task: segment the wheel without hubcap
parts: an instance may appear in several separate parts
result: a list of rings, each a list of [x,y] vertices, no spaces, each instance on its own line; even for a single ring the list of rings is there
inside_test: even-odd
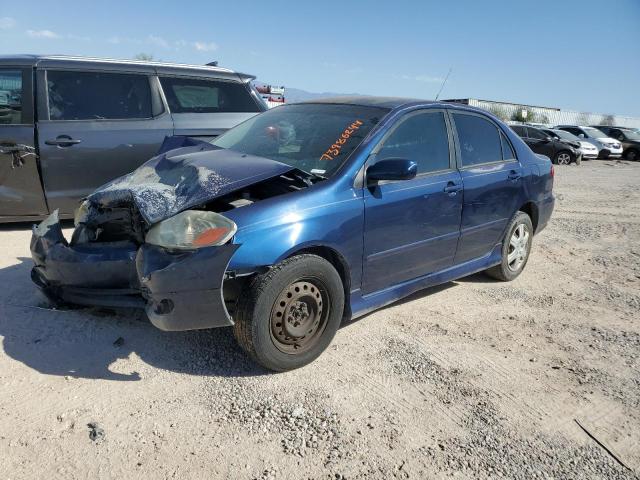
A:
[[[285,353],[301,353],[311,348],[322,334],[326,325],[327,313],[330,307],[325,287],[316,279],[308,279],[294,282],[282,291],[275,303],[270,317],[271,337],[277,349]]]

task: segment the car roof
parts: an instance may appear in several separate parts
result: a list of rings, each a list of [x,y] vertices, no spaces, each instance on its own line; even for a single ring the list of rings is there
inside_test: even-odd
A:
[[[438,103],[431,101],[418,99],[397,97],[379,96],[353,95],[345,95],[343,96],[335,96],[308,100],[300,102],[301,103],[343,104],[349,105],[368,106],[374,106],[388,108],[392,109],[415,104],[429,104]]]
[[[199,65],[172,63],[168,62],[105,58],[63,55],[0,55],[0,65],[10,65],[39,67],[74,68],[83,67],[95,69],[102,69],[170,74],[201,74],[222,77],[234,77],[246,82],[255,78],[255,76],[237,72],[226,68],[210,65]]]
[[[393,110],[409,107],[424,106],[446,108],[467,111],[476,112],[490,116],[490,112],[479,108],[454,102],[440,101],[411,98],[386,96],[350,95],[336,96],[306,100],[298,103],[307,104],[335,104],[365,106],[381,107]]]

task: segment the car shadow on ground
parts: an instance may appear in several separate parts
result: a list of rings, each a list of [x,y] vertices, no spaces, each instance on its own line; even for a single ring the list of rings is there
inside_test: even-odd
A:
[[[56,309],[50,307],[30,280],[31,258],[18,258],[20,263],[0,269],[0,285],[4,286],[0,294],[0,336],[4,337],[2,343],[5,354],[43,374],[81,378],[132,381],[141,380],[139,371],[121,372],[118,361],[134,354],[147,364],[157,368],[191,375],[231,377],[264,375],[270,373],[253,362],[236,344],[231,328],[184,332],[163,332],[152,326],[142,311],[76,308]],[[458,282],[450,282],[417,292],[382,308],[387,309],[426,297],[456,286]],[[478,273],[460,281],[492,281]],[[367,318],[368,314],[356,319],[343,322],[341,329]]]
[[[132,310],[78,309],[50,309],[30,280],[31,258],[19,258],[20,263],[0,269],[0,285],[4,286],[0,294],[0,334],[5,354],[43,374],[84,378],[126,381],[135,381],[141,378],[139,373],[134,371],[121,372],[140,362],[120,362],[133,354],[154,367],[180,373],[203,376],[255,376],[269,373],[250,360],[237,345],[230,328],[185,332],[163,332],[152,326],[141,311]]]

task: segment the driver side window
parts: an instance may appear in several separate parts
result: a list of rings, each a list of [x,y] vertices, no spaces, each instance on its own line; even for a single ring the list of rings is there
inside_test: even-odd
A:
[[[399,124],[383,142],[378,151],[377,160],[397,158],[410,160],[416,162],[418,166],[418,175],[450,169],[449,143],[446,125],[443,112],[426,112],[424,113],[411,114]]]

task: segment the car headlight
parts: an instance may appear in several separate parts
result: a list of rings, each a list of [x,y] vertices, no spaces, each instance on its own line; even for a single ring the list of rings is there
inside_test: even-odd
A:
[[[87,217],[89,212],[89,203],[85,199],[81,204],[75,213],[74,218],[74,226],[77,227],[81,224],[86,222]]]
[[[146,235],[145,239],[146,243],[172,249],[194,249],[225,244],[236,233],[237,227],[235,223],[222,215],[212,212],[193,210],[187,210],[176,215],[153,226]]]

